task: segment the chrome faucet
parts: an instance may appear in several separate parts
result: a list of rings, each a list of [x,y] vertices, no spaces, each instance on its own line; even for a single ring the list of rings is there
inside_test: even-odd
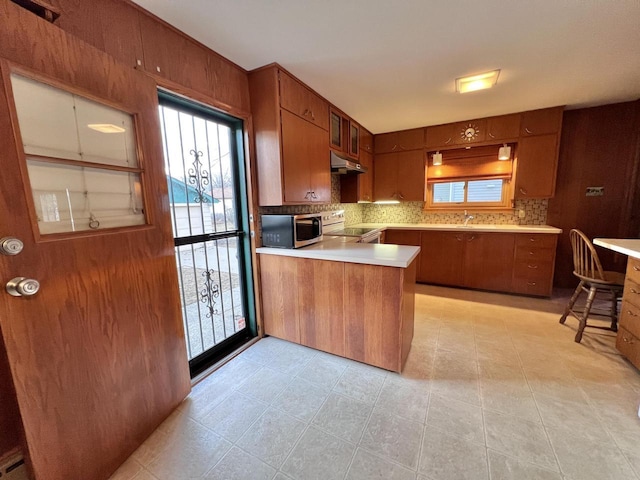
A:
[[[468,226],[468,223],[469,221],[474,219],[474,216],[472,215],[467,214],[467,210],[464,210],[464,222],[463,226]]]

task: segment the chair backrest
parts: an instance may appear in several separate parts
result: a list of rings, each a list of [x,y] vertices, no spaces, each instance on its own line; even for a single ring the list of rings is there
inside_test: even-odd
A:
[[[582,280],[588,280],[605,281],[605,277],[603,269],[594,246],[586,235],[581,231],[573,228],[570,232],[570,238],[573,254],[574,274]]]

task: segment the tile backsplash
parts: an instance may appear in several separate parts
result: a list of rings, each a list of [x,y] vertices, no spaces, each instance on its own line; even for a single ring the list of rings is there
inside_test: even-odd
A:
[[[417,223],[450,224],[462,223],[464,219],[463,213],[427,212],[423,210],[424,202],[406,202],[399,204],[363,204],[363,223]],[[548,201],[544,199],[532,199],[528,200],[516,200],[514,211],[509,213],[475,212],[469,208],[467,212],[475,217],[470,223],[481,224],[509,224],[532,225],[542,225],[546,223]],[[518,213],[521,209],[526,212],[524,218],[518,218]]]
[[[327,210],[345,209],[345,221],[347,225],[359,223],[417,223],[450,224],[462,223],[464,217],[462,213],[424,212],[424,202],[406,202],[399,204],[348,204],[340,203],[340,175],[332,175],[331,195],[332,203],[319,205],[305,205],[274,207],[259,207],[259,214],[298,213],[315,213]],[[547,199],[531,199],[529,200],[516,200],[513,212],[506,213],[476,212],[471,209],[467,209],[474,217],[471,223],[478,224],[501,224],[542,225],[546,223],[548,203]],[[520,210],[525,210],[525,217],[521,219],[517,216]]]

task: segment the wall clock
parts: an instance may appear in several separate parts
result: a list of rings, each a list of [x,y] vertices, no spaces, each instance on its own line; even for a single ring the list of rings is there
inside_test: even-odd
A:
[[[477,138],[479,134],[479,128],[474,124],[469,123],[468,125],[461,130],[460,134],[463,141],[471,142]]]

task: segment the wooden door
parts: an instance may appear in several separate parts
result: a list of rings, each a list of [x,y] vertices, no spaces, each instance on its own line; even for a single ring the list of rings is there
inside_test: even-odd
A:
[[[464,285],[473,288],[498,291],[511,291],[514,256],[515,235],[510,233],[466,233],[464,241]]]
[[[415,150],[411,151],[398,153],[397,170],[397,189],[400,195],[400,200],[407,201],[424,201],[425,197],[425,156],[423,150]]]
[[[396,200],[397,195],[398,175],[397,163],[398,159],[398,154],[394,153],[376,155],[374,158],[375,176],[374,174],[374,198],[377,200]]]
[[[262,291],[262,311],[265,334],[270,335],[300,344],[300,337],[298,299],[299,289],[291,287],[298,284],[298,271],[297,266],[300,259],[291,258],[277,255],[260,255],[260,271]]]
[[[284,186],[284,202],[289,203],[295,203],[302,204],[311,202],[311,185],[310,170],[311,160],[316,154],[317,143],[314,143],[314,135],[316,127],[286,110],[281,110],[282,148],[282,155]]]
[[[29,461],[36,479],[58,480],[73,478],[106,479],[172,411],[188,393],[190,385],[169,214],[167,188],[162,159],[156,84],[148,76],[114,62],[110,57],[26,13],[0,36],[0,52],[16,52],[22,61],[39,72],[2,61],[0,89],[0,137],[5,139],[0,157],[0,231],[23,241],[25,249],[16,256],[0,256],[0,270],[3,284],[15,277],[28,277],[40,282],[40,290],[33,296],[14,297],[3,291],[0,297],[0,323],[25,435]],[[53,84],[55,90],[74,97],[77,102],[105,103],[117,110],[132,114],[141,192],[144,200],[142,225],[105,229],[95,220],[91,229],[53,234],[43,234],[46,221],[56,225],[60,220],[51,195],[60,200],[57,189],[50,194],[32,188],[34,178],[23,145],[27,124],[19,122],[11,74],[33,79],[38,85]],[[97,164],[66,160],[66,169],[87,169]],[[32,51],[20,28],[40,39],[38,48]],[[49,209],[44,219],[36,215],[36,206],[47,200]],[[37,160],[60,167],[44,156]],[[51,132],[41,127],[42,137],[51,137]],[[67,187],[66,198],[77,192]],[[86,126],[78,122],[78,131]]]
[[[369,202],[373,201],[373,184],[374,174],[373,155],[367,151],[361,151],[360,158],[360,163],[367,168],[367,172],[363,174],[358,175],[358,200]]]
[[[464,234],[460,232],[432,231],[423,231],[421,234],[421,245],[419,273],[416,281],[420,282],[454,286],[463,286],[464,250]]]
[[[310,183],[312,194],[312,201],[319,203],[330,203],[331,199],[331,179],[330,152],[328,145],[328,132],[319,127],[309,123],[305,128],[305,136],[308,140],[309,144],[309,161]]]
[[[360,126],[360,152],[367,152],[373,155],[373,135],[367,130]]]
[[[544,135],[521,138],[517,148],[517,167],[515,193],[515,198],[545,198],[554,197],[558,155],[557,134]]]
[[[329,123],[328,105],[327,102],[318,96],[288,74],[280,70],[279,72],[280,92],[280,99],[281,107],[328,131]]]

